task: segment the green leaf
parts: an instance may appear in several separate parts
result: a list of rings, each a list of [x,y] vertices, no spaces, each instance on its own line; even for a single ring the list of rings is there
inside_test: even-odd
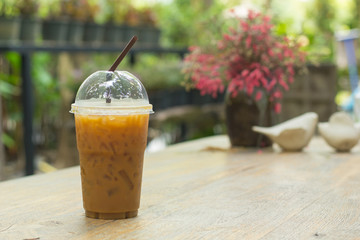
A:
[[[5,97],[6,98],[11,98],[9,97],[19,95],[20,91],[21,90],[17,87],[5,81],[1,80],[0,81],[0,95]]]
[[[12,137],[5,133],[2,134],[2,139],[1,139],[3,143],[6,147],[10,147],[8,148],[14,147],[16,142],[15,141]]]
[[[19,54],[15,52],[8,52],[7,54],[6,52],[6,56],[5,54],[7,60],[8,60],[12,67],[15,72],[20,73],[21,65],[21,59]]]

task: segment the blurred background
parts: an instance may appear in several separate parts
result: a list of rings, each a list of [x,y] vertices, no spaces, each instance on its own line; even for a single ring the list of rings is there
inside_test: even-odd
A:
[[[227,133],[224,123],[223,94],[217,97],[201,96],[197,90],[186,91],[183,85],[182,60],[189,46],[206,44],[221,37],[220,29],[229,16],[229,10],[233,9],[238,16],[245,18],[249,9],[269,14],[273,17],[276,33],[299,37],[307,53],[308,73],[296,79],[283,101],[283,108],[278,120],[282,121],[308,111],[316,111],[319,115],[320,121],[324,121],[343,104],[351,93],[350,78],[355,75],[349,65],[354,65],[357,71],[357,62],[350,62],[343,40],[352,39],[355,55],[360,56],[357,48],[358,30],[360,23],[360,0],[198,0],[66,0],[0,0],[0,124],[0,181],[24,176],[25,158],[23,135],[24,125],[22,99],[22,48],[31,49],[31,72],[34,103],[33,134],[32,139],[35,146],[35,173],[48,172],[78,164],[73,116],[69,111],[77,90],[84,79],[95,71],[108,69],[120,51],[101,51],[105,49],[122,49],[133,34],[140,38],[135,47],[136,53],[124,59],[119,68],[134,73],[144,83],[156,113],[151,116],[149,128],[148,152],[158,151],[171,144],[207,136]],[[95,48],[99,51],[71,51],[77,48]],[[51,48],[63,48],[63,51],[51,51]],[[39,46],[48,50],[39,50]]]

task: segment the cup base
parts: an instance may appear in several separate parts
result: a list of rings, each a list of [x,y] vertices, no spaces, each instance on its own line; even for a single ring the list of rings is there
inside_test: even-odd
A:
[[[114,219],[123,219],[136,217],[138,213],[138,210],[125,212],[119,213],[102,213],[89,211],[85,210],[85,213],[86,217],[98,219],[103,219],[107,220]]]

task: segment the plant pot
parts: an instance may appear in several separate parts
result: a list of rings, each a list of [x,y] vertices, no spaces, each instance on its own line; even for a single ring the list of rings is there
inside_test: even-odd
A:
[[[58,43],[63,43],[66,41],[68,25],[68,21],[64,20],[45,20],[43,21],[42,30],[42,36],[43,40],[48,42],[55,43],[60,44]]]
[[[105,25],[104,38],[104,42],[107,43],[115,44],[120,42],[121,40],[121,33],[119,28],[118,25],[117,25],[113,23],[109,23]]]
[[[84,29],[84,22],[78,21],[74,21],[69,24],[67,34],[67,41],[68,43],[77,45],[82,43],[83,39]]]
[[[3,42],[12,42],[19,40],[20,31],[20,27],[21,23],[20,18],[14,17],[0,17],[0,41]]]
[[[39,18],[31,17],[23,17],[21,20],[21,27],[20,36],[20,40],[24,42],[33,43],[35,42],[41,38],[41,33],[42,23],[40,19]]]
[[[266,127],[271,126],[271,107],[269,103],[261,104],[265,107],[260,107],[260,104],[250,97],[244,92],[239,92],[236,97],[231,97],[230,94],[227,94],[225,99],[226,123],[228,135],[229,136],[232,147],[266,147],[272,144],[270,139],[260,134],[253,131],[252,128],[254,126],[264,126]]]
[[[104,33],[105,29],[104,26],[96,23],[90,22],[86,22],[84,26],[84,31],[83,40],[85,43],[94,44],[101,44],[104,38]]]

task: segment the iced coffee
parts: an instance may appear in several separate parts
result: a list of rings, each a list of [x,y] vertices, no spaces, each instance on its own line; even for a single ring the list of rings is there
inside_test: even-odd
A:
[[[83,201],[86,216],[94,218],[113,219],[135,217],[138,211],[140,200],[144,152],[146,147],[149,115],[152,111],[152,107],[149,103],[146,92],[140,81],[128,72],[114,72],[102,71],[91,75],[82,85],[79,89],[76,100],[72,107],[72,111],[75,115],[77,146],[79,153],[82,185]]]

